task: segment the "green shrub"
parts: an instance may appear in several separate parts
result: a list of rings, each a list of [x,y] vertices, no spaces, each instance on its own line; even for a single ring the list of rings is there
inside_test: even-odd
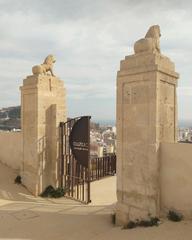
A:
[[[148,220],[142,220],[138,222],[138,226],[147,227],[154,226],[158,226],[160,220],[156,217],[152,217]]]
[[[111,213],[111,218],[112,224],[114,224],[115,226],[116,222],[116,214],[114,212],[112,215]]]
[[[22,177],[18,175],[15,179],[15,181],[14,179],[15,184],[21,184],[22,183],[21,178]]]
[[[128,223],[126,228],[128,229],[132,229],[136,227],[137,227],[137,222],[132,221],[128,221],[130,222]]]
[[[58,198],[63,197],[65,195],[65,191],[64,189],[59,187],[55,189],[50,185],[39,195],[42,197]]]
[[[182,220],[183,219],[183,215],[182,214],[172,210],[171,209],[168,213],[167,218],[171,221],[178,222]]]
[[[127,225],[123,226],[123,229],[132,229],[138,227],[147,227],[158,226],[160,222],[159,218],[155,217],[150,217],[150,219],[148,220],[143,220],[129,221]]]

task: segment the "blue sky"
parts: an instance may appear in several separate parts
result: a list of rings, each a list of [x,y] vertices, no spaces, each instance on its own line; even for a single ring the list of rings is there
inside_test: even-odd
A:
[[[150,26],[158,23],[161,28],[161,50],[163,54],[169,57],[175,62],[176,70],[180,75],[178,90],[179,119],[192,120],[192,3],[188,1],[148,1],[110,0],[73,0],[57,0],[53,1],[47,0],[18,0],[0,0],[0,89],[1,93],[0,102],[0,107],[20,105],[20,96],[19,87],[26,76],[31,74],[31,66],[41,63],[48,54],[55,54],[57,61],[54,68],[54,73],[63,80],[67,89],[68,116],[92,115],[94,119],[101,119],[106,120],[115,119],[115,98],[116,76],[120,62],[125,56],[133,53],[133,45],[136,40],[143,37]]]

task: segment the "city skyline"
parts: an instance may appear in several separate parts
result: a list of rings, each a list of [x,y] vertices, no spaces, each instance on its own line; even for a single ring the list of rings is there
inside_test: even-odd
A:
[[[0,73],[1,79],[0,83],[1,97],[1,101],[0,108],[9,106],[20,105],[20,96],[19,87],[26,76],[31,74],[31,69],[33,65],[40,64],[49,53],[54,54],[57,60],[54,69],[55,74],[60,77],[64,81],[67,91],[68,116],[72,117],[83,115],[91,115],[96,120],[115,120],[116,82],[116,74],[119,69],[120,61],[127,55],[133,53],[133,43],[144,36],[146,31],[150,25],[156,24],[160,25],[162,34],[161,43],[162,54],[168,56],[176,65],[176,71],[181,75],[178,84],[178,116],[180,120],[192,121],[192,84],[191,79],[192,71],[191,67],[192,51],[192,35],[190,31],[192,24],[191,10],[192,4],[187,1],[182,2],[176,1],[159,1],[151,3],[150,1],[113,1],[101,0],[96,2],[84,0],[76,2],[66,1],[57,1],[53,3],[52,1],[31,2],[21,0],[16,3],[10,0],[4,1],[0,0],[0,28],[1,32],[0,45],[0,63],[1,69]],[[143,11],[144,7],[149,11]]]

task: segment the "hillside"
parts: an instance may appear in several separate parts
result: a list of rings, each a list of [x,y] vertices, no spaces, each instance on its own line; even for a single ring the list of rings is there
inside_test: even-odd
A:
[[[15,106],[13,107],[9,107],[0,109],[0,130],[8,130],[19,129],[21,128],[20,119],[20,110],[21,112],[20,106]]]

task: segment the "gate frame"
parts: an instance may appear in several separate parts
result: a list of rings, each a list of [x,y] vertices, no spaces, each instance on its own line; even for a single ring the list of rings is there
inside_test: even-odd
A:
[[[90,195],[90,185],[91,181],[90,176],[90,122],[91,116],[78,116],[80,117],[73,118],[65,122],[60,122],[59,130],[60,142],[60,187],[64,188],[65,186],[66,188],[66,182],[69,181],[70,189],[67,191],[69,195],[67,197],[83,203],[87,204],[91,202]],[[75,176],[74,172],[76,172],[76,170],[74,170],[74,166],[78,166],[79,169],[81,169],[83,165],[78,165],[77,161],[73,155],[71,149],[69,142],[69,137],[73,127],[75,123],[83,117],[87,117],[89,121],[88,122],[88,168],[83,167],[83,171],[81,173],[79,170],[79,176]],[[64,180],[64,176],[66,179],[65,171],[67,171],[64,166],[65,162],[68,163],[66,158],[67,156],[66,152],[68,152],[69,159],[69,163],[71,162],[69,178],[70,180]],[[77,180],[77,198],[75,198],[73,194],[74,188],[74,179]],[[83,180],[82,187],[82,194],[78,192],[79,190],[79,185],[81,184],[81,180]],[[83,172],[84,178],[80,178],[80,175],[81,177]],[[86,184],[87,185],[87,189],[85,189]],[[79,198],[79,194],[81,198],[83,199]],[[64,144],[64,140],[65,138],[65,142]],[[66,125],[67,129],[65,127]],[[84,197],[87,196],[86,198]]]

